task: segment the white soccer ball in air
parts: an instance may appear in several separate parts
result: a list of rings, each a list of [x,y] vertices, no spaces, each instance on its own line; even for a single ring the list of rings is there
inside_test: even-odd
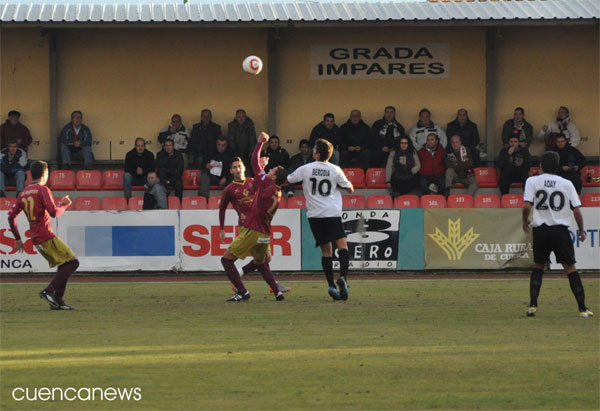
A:
[[[244,71],[250,74],[254,75],[258,75],[261,71],[263,67],[263,63],[261,59],[256,56],[252,55],[245,58],[242,65]]]

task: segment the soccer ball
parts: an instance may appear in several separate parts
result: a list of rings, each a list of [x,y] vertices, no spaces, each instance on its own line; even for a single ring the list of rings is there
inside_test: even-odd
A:
[[[253,55],[246,57],[243,62],[242,65],[243,70],[248,73],[254,75],[258,75],[261,71],[263,67],[263,63],[261,59],[256,56]]]

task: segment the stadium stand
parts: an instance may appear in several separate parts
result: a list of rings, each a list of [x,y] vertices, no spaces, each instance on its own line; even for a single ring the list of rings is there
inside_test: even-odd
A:
[[[30,184],[31,184],[32,180],[30,171],[28,169],[26,172],[26,176],[25,187]],[[16,191],[16,187],[7,185],[5,188],[5,191],[9,192],[10,191]]]
[[[183,186],[184,190],[200,190],[200,184],[202,171],[197,169],[189,169],[183,171],[182,178]]]
[[[367,197],[367,208],[393,208],[393,198],[389,195],[376,195],[374,194]]]
[[[365,208],[366,204],[366,200],[365,196],[361,195],[346,195],[342,197],[342,209],[361,209]]]
[[[181,205],[181,201],[180,201],[179,197],[175,196],[169,196],[168,199],[168,208],[171,209],[176,210],[180,209]]]
[[[437,194],[430,195],[423,195],[421,198],[421,208],[446,208],[446,199],[443,195]]]
[[[600,193],[587,193],[582,196],[582,203],[583,207],[600,207]]]
[[[581,171],[581,176],[583,183],[583,187],[600,187],[600,181],[592,181],[592,179],[600,177],[600,166],[585,166]]]
[[[128,205],[126,199],[123,197],[104,197],[101,202],[101,210],[114,210],[119,211],[128,209]],[[143,197],[142,200],[143,203]]]
[[[3,197],[5,198],[0,198],[0,210],[9,210],[16,201],[16,198],[14,197]]]
[[[188,197],[183,197],[181,205],[181,210],[192,210],[207,209],[207,201],[205,197],[201,196],[186,196]]]
[[[287,201],[287,208],[290,209],[305,209],[306,207],[306,201],[304,196],[299,196],[301,195],[295,196],[289,197]]]
[[[74,210],[79,211],[89,210],[87,211],[94,210],[101,210],[101,200],[97,197],[87,196],[89,197],[80,197],[76,198],[72,207],[70,207]]]
[[[98,191],[102,190],[102,175],[100,171],[96,170],[79,170],[76,175],[77,186],[77,190],[84,191]]]
[[[394,199],[394,205],[393,203],[394,208],[420,208],[420,198],[416,195],[408,194],[406,195],[399,196]]]
[[[142,210],[143,208],[143,200],[144,200],[143,196],[134,196],[129,199],[128,207],[127,210]]]
[[[477,167],[473,169],[475,170],[475,177],[480,187],[484,188],[493,187],[498,187],[498,177],[495,168],[491,167]]]
[[[50,173],[48,185],[51,190],[59,190],[68,191],[75,190],[76,184],[75,177],[75,173],[71,170],[55,170]]]
[[[534,167],[531,167],[529,171],[529,177],[536,176],[540,174],[541,170],[542,169],[538,166]]]
[[[447,208],[473,208],[473,199],[471,195],[467,194],[453,194],[448,196],[447,201]]]
[[[103,174],[103,190],[114,190],[118,191],[123,190],[123,178],[124,170],[116,170],[106,170]],[[133,186],[132,189],[135,190],[142,190],[145,188],[142,186]]]
[[[500,208],[501,204],[500,197],[496,194],[475,194],[474,204],[475,208]]]
[[[355,189],[365,188],[365,174],[363,169],[359,168],[344,168],[343,171],[347,178],[353,185]]]
[[[521,208],[523,205],[523,194],[504,194],[501,199],[501,207],[504,208]]]
[[[385,179],[386,177],[384,168],[368,168],[366,174],[366,184],[367,188],[386,188]]]
[[[213,196],[208,199],[207,209],[219,209],[220,204],[222,196]],[[233,206],[231,202],[230,202],[227,207],[229,209],[233,209]]]
[[[283,195],[280,199],[278,207],[278,209],[286,209],[287,207],[287,201],[285,197]]]

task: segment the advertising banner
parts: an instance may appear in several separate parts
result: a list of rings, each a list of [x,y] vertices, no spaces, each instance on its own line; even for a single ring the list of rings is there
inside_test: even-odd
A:
[[[227,210],[224,229],[226,234],[224,244],[220,243],[218,210],[181,210],[180,214],[181,232],[181,269],[185,271],[221,271],[223,268],[220,260],[227,250],[228,246],[239,232],[237,225],[238,219],[237,213],[233,210]],[[301,244],[300,211],[293,209],[282,209],[277,211],[272,223],[271,248],[273,255],[270,265],[272,270],[299,271],[301,267]],[[244,260],[239,260],[236,264],[239,268],[249,262],[249,257]]]
[[[530,267],[533,263],[532,240],[532,233],[526,234],[522,231],[521,209],[425,209],[425,269],[495,269],[511,267]]]
[[[367,270],[396,269],[398,265],[398,231],[400,220],[400,210],[372,209],[346,210],[342,213],[342,220],[346,234],[350,259],[350,270]],[[321,270],[321,249],[315,246],[315,241],[306,217],[306,211],[303,210],[302,217],[303,221],[302,234],[302,270]],[[339,269],[337,250],[334,250],[334,269]]]
[[[419,208],[413,209],[401,209],[400,214],[399,244],[398,247],[398,270],[423,270],[425,266],[424,245],[424,233],[423,229],[424,223],[424,210]]]
[[[57,234],[72,248],[80,262],[80,271],[128,271],[132,270],[159,271],[179,269],[179,251],[180,247],[179,218],[177,210],[154,210],[150,213],[146,211],[79,211],[67,212],[59,218]]]
[[[419,43],[401,44],[395,43],[381,44],[372,43],[368,44],[319,44],[311,45],[311,80],[346,80],[424,78],[429,79],[450,77],[450,47],[448,43]]]
[[[587,237],[584,242],[580,242],[579,237],[579,232],[578,227],[573,217],[571,219],[569,230],[572,238],[575,252],[576,262],[577,269],[600,269],[600,209],[592,207],[588,208],[583,207],[581,211],[583,215],[584,225]],[[551,257],[552,262],[551,269],[562,269],[562,265],[556,263],[554,256],[553,254]]]
[[[31,240],[29,226],[25,213],[20,213],[16,220],[21,238],[24,243],[24,252],[19,252],[14,248],[15,240],[8,224],[8,211],[0,211],[0,273],[48,272],[55,271],[55,268],[50,269],[46,260],[38,253]],[[56,233],[56,219],[51,219],[53,228]]]

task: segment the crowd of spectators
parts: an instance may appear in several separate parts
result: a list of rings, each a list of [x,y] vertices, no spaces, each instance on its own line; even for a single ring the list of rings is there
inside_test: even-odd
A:
[[[364,121],[360,110],[352,109],[347,120],[339,128],[332,113],[326,113],[321,121],[312,128],[308,139],[302,139],[298,146],[299,152],[291,156],[282,146],[278,136],[273,135],[264,151],[266,170],[280,165],[290,172],[312,160],[312,146],[319,137],[330,141],[334,148],[331,162],[345,168],[385,168],[386,184],[394,197],[419,189],[424,194],[448,194],[451,186],[460,182],[472,196],[479,188],[473,168],[480,166],[480,138],[477,125],[470,120],[466,109],[459,109],[455,119],[444,128],[432,120],[432,113],[426,107],[419,111],[417,123],[407,131],[397,119],[395,106],[386,106],[382,116],[370,126]],[[166,208],[165,202],[170,190],[181,199],[183,192],[182,176],[185,169],[201,169],[198,195],[208,198],[211,186],[225,187],[231,180],[229,164],[238,155],[246,164],[247,173],[251,173],[250,156],[257,141],[255,125],[244,109],[238,109],[224,134],[221,126],[212,121],[212,111],[203,109],[199,121],[190,129],[185,126],[181,114],[172,114],[170,123],[159,131],[157,139],[162,146],[156,156],[146,148],[144,138],[135,139],[134,148],[126,154],[123,179],[124,195],[127,200],[131,198],[133,187],[147,185],[146,196],[157,197],[148,203],[150,208]],[[525,183],[533,160],[528,148],[534,139],[533,127],[525,118],[525,109],[517,106],[512,117],[502,127],[502,148],[496,160],[500,175],[500,192],[505,195],[513,183]],[[579,193],[582,187],[580,171],[585,165],[585,158],[576,147],[580,140],[578,127],[571,121],[568,108],[561,105],[555,120],[543,126],[535,137],[545,143],[546,149],[558,151],[561,161],[561,175],[573,182]],[[33,140],[28,128],[20,122],[20,112],[11,110],[5,123],[1,125],[1,154],[0,197],[5,195],[6,185],[16,186],[17,193],[23,190],[27,165],[27,149]],[[76,110],[71,113],[71,121],[62,128],[59,137],[59,162],[64,169],[70,169],[73,160],[80,160],[86,170],[94,167],[92,130],[83,123],[83,112]],[[294,194],[294,186],[286,186],[283,191],[289,196]]]

